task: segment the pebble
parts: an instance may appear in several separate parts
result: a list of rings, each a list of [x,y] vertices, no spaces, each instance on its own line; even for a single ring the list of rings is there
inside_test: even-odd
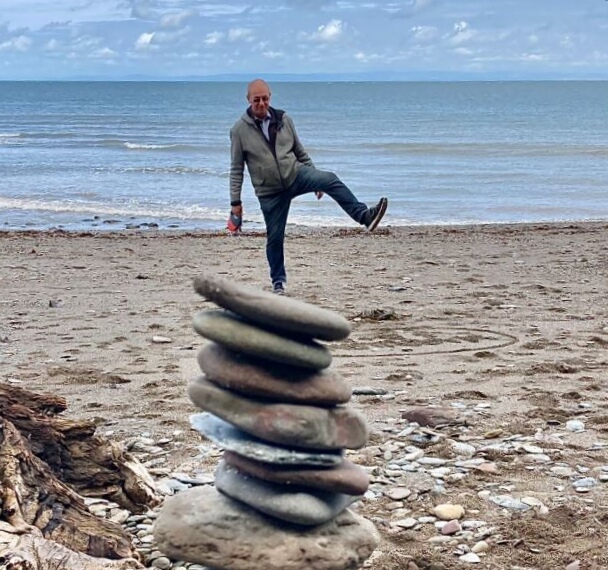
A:
[[[585,423],[579,420],[570,420],[566,422],[566,429],[571,432],[578,433],[585,431]]]
[[[463,517],[465,513],[464,507],[460,505],[448,504],[441,504],[436,506],[433,510],[434,515],[441,520],[448,521],[455,519],[459,519]]]
[[[469,563],[473,564],[480,563],[481,561],[480,557],[475,553],[473,552],[469,552],[459,557],[459,560],[465,563]]]
[[[472,549],[471,547],[471,552],[478,554],[480,553],[484,553],[488,552],[490,548],[489,544],[486,541],[482,540],[473,545]]]
[[[462,530],[460,523],[456,520],[452,520],[445,523],[441,528],[441,535],[452,535],[457,533]]]

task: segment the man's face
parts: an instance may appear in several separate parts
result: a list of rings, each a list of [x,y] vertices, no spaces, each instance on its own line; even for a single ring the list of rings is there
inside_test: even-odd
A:
[[[268,85],[262,82],[255,82],[250,88],[247,99],[251,107],[252,112],[255,117],[262,119],[267,116],[271,94],[269,90]]]

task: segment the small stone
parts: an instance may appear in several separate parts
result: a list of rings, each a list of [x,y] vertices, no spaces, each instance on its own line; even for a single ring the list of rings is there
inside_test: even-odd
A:
[[[152,338],[152,342],[155,343],[161,344],[166,343],[171,343],[172,339],[168,337],[160,336],[153,336]]]
[[[572,477],[576,472],[572,468],[565,466],[553,466],[550,470],[551,475],[558,477],[567,478]]]
[[[205,410],[223,419],[240,429],[265,441],[283,445],[322,450],[355,449],[363,447],[367,441],[368,429],[365,417],[358,411],[353,408],[345,407],[324,408],[320,407],[259,401],[244,397],[216,386],[201,376],[188,385],[188,394],[193,403]]]
[[[450,410],[435,408],[415,408],[403,411],[400,416],[410,422],[415,423],[422,427],[431,427],[433,428],[439,425],[452,424],[456,423],[456,417],[452,411]]]
[[[477,449],[472,445],[463,442],[455,441],[451,441],[450,444],[453,450],[456,454],[461,456],[470,457],[474,455]]]
[[[469,552],[469,553],[463,555],[459,557],[459,560],[466,563],[471,563],[473,564],[480,563],[481,560],[479,556],[473,552]]]
[[[409,518],[401,519],[394,522],[393,525],[403,528],[408,529],[414,528],[419,522],[417,519],[410,517]]]
[[[527,453],[532,454],[540,454],[544,453],[544,451],[541,447],[534,445],[528,444],[524,444],[522,447]]]
[[[484,439],[491,439],[496,438],[503,434],[503,430],[499,428],[485,432],[483,435]]]
[[[223,457],[227,464],[235,467],[240,471],[266,481],[275,482],[287,485],[309,487],[353,495],[362,495],[367,491],[369,484],[369,478],[365,470],[352,462],[344,460],[338,465],[332,468],[297,467],[281,466],[252,460],[230,451],[225,451]]]
[[[352,393],[354,395],[364,395],[377,396],[386,395],[387,391],[381,388],[377,388],[368,386],[358,386],[353,388]]]
[[[316,370],[327,368],[331,362],[331,352],[324,346],[313,340],[297,339],[259,328],[226,311],[216,310],[208,310],[196,313],[193,320],[193,326],[197,333],[230,349],[242,352],[252,356],[280,363]]]
[[[270,325],[274,329],[325,340],[342,340],[349,336],[351,329],[350,323],[342,315],[302,301],[284,296],[278,296],[264,290],[235,283],[231,280],[217,275],[205,274],[194,279],[194,287],[197,293],[221,307],[243,316],[263,327]]]
[[[330,466],[335,466],[341,463],[343,459],[341,452],[314,452],[293,448],[276,446],[265,443],[212,414],[206,413],[191,415],[190,420],[193,428],[223,448],[255,460],[281,465]]]
[[[489,551],[490,547],[488,542],[482,540],[473,545],[471,549],[472,552],[477,554],[481,553],[485,553]]]
[[[585,425],[582,421],[578,420],[570,420],[566,422],[566,429],[571,432],[578,433],[585,431]]]
[[[519,510],[523,511],[527,510],[531,507],[519,500],[507,495],[499,495],[497,496],[490,496],[489,500],[501,507],[513,510]]]
[[[343,511],[356,500],[354,496],[311,489],[301,489],[295,490],[286,485],[272,484],[253,477],[242,474],[234,468],[221,461],[216,471],[216,488],[223,493],[263,513],[285,521],[302,525],[317,525],[326,523]]]
[[[453,504],[441,504],[436,506],[433,510],[433,514],[439,519],[445,521],[449,521],[454,519],[458,520],[462,518],[465,513],[465,509],[461,505]]]
[[[303,403],[330,406],[348,402],[351,397],[351,389],[349,383],[336,373],[329,370],[317,371],[275,363],[271,366],[265,361],[226,348],[214,342],[209,342],[198,352],[198,362],[201,369],[210,381],[219,386],[247,396],[277,400],[286,403]]]
[[[441,529],[441,535],[453,535],[462,530],[460,523],[456,520],[450,520],[443,525]]]
[[[389,490],[386,494],[391,499],[396,501],[400,501],[408,498],[411,494],[411,490],[407,488],[403,487],[397,487]]]
[[[543,504],[541,500],[535,497],[523,497],[521,500],[522,503],[529,506],[534,507],[539,507],[543,506]]]
[[[597,485],[597,481],[591,477],[584,477],[577,480],[572,483],[576,490],[584,490],[582,489],[588,490]]]

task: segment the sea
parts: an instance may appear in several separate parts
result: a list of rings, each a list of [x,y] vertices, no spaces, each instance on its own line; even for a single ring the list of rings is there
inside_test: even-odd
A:
[[[318,168],[335,172],[364,203],[373,204],[383,195],[390,199],[385,225],[429,225],[608,220],[608,82],[600,81],[478,82],[279,82],[272,84],[272,106],[286,110],[294,120],[300,139]],[[164,230],[224,230],[229,210],[229,130],[246,107],[246,82],[70,82],[0,81],[0,230],[123,230],[127,228],[156,228]],[[292,202],[289,223],[310,227],[355,225],[328,196],[318,202],[313,195],[300,197]],[[258,202],[246,174],[243,192],[245,230],[263,227]]]

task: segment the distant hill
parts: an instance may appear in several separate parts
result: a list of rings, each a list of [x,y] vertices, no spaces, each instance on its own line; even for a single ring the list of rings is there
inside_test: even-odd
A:
[[[133,75],[98,76],[89,75],[49,78],[45,78],[46,81],[182,81],[195,82],[247,82],[256,77],[261,77],[273,82],[393,82],[416,81],[503,81],[586,80],[608,80],[608,70],[604,73],[577,75],[571,72],[526,73],[519,71],[508,72],[504,71],[497,72],[474,73],[446,71],[374,71],[376,72],[350,73],[233,73],[228,74],[164,76],[141,74]]]

